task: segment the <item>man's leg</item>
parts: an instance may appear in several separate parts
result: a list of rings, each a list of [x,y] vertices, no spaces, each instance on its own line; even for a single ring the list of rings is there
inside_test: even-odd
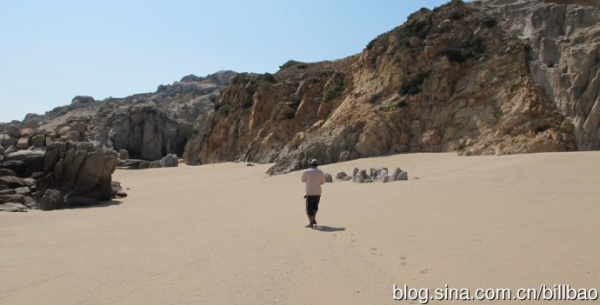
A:
[[[306,212],[309,222],[309,224],[304,227],[310,228],[308,227],[312,228],[313,226],[312,214],[313,212],[312,210],[310,198],[307,195],[306,198]]]
[[[308,227],[306,228],[310,227],[313,227],[313,216],[311,216],[308,212],[307,215],[309,220],[309,224],[304,227]]]
[[[312,205],[313,209],[313,217],[312,222],[313,220],[313,225],[315,225],[317,224],[316,217],[318,211],[318,207],[320,200],[320,196],[315,196],[313,200],[314,200]]]

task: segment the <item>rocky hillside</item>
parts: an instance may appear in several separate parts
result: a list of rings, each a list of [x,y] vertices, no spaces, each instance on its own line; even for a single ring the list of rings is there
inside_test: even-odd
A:
[[[526,0],[492,0],[469,3],[454,1],[433,10],[424,9],[411,15],[406,23],[372,40],[362,53],[339,61],[308,64],[290,61],[272,76],[237,76],[216,102],[218,110],[205,134],[189,141],[185,161],[192,163],[207,163],[236,160],[277,163],[269,172],[280,173],[305,167],[307,158],[316,157],[327,163],[394,153],[458,151],[463,154],[503,154],[598,149],[598,120],[593,108],[598,99],[598,35],[597,8]]]
[[[282,65],[276,74],[240,74],[224,71],[205,77],[187,76],[171,85],[161,85],[156,92],[98,101],[86,96],[76,96],[70,105],[56,108],[44,115],[28,115],[23,122],[0,127],[0,146],[6,152],[21,149],[42,149],[55,141],[89,141],[102,148],[127,151],[132,159],[157,160],[174,153],[191,165],[228,161],[275,163],[269,173],[281,173],[303,168],[307,159],[315,157],[326,163],[395,153],[456,151],[465,155],[524,153],[600,149],[600,9],[596,0],[490,0],[466,2],[455,0],[434,10],[423,9],[411,15],[406,23],[372,40],[361,53],[338,60],[309,63],[290,61]]]
[[[132,95],[124,98],[108,98],[100,101],[88,96],[76,96],[69,105],[58,107],[42,115],[28,114],[22,122],[18,121],[0,126],[0,142],[7,150],[12,146],[17,149],[37,148],[42,149],[56,140],[89,141],[99,147],[116,150],[127,149],[131,157],[147,160],[158,160],[172,152],[181,156],[188,139],[196,129],[202,129],[207,122],[205,115],[213,112],[213,103],[221,90],[225,88],[237,73],[230,71],[222,71],[203,77],[189,75],[170,85],[160,85],[156,92]]]
[[[530,48],[528,66],[531,76],[556,106],[574,125],[574,134],[577,140],[577,145],[580,150],[600,150],[600,1],[585,0],[567,1],[547,0],[542,2],[532,1],[523,1],[490,0],[480,4],[480,10],[501,21],[502,28],[508,33],[523,40]]]

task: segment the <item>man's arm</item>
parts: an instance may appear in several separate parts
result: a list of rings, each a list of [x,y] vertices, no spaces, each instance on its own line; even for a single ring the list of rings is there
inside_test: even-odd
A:
[[[301,182],[306,182],[306,172],[303,172],[302,176],[301,177]]]

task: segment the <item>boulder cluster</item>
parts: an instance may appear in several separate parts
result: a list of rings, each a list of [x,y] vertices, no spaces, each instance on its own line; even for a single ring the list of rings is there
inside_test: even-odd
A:
[[[352,176],[350,176],[344,172],[340,172],[336,174],[336,179],[342,181],[349,181],[351,180],[356,183],[366,183],[381,182],[385,183],[395,181],[403,181],[408,180],[408,173],[400,168],[396,168],[393,173],[390,174],[387,167],[381,167],[379,168],[370,168],[368,171],[365,169],[354,168]],[[333,182],[330,174],[326,174],[325,180],[330,183]]]
[[[164,157],[159,160],[149,161],[138,159],[123,158],[123,150],[120,150],[120,156],[121,156],[117,162],[117,168],[122,169],[149,169],[153,168],[174,167],[178,167],[179,163],[178,156],[175,154],[168,154]]]
[[[77,124],[73,123],[69,126],[64,127],[56,134],[39,131],[33,128],[26,128],[22,130],[12,124],[0,131],[0,211],[26,211],[30,209],[52,210],[66,207],[95,204],[101,201],[106,201],[126,196],[119,183],[112,181],[112,175],[116,168],[118,156],[115,151],[98,147],[90,142],[73,141],[80,140],[83,133],[77,132]]]

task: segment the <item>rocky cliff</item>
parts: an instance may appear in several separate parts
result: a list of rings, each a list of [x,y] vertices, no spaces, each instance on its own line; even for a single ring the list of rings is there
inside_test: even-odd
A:
[[[577,145],[580,150],[600,150],[600,1],[524,1],[490,0],[476,5],[483,11],[501,21],[503,29],[527,43],[530,48],[528,64],[531,75],[535,82],[541,86],[546,94],[556,106],[574,125],[574,134],[577,140]]]
[[[464,154],[502,154],[573,150],[577,148],[575,137],[577,131],[567,113],[561,111],[531,68],[536,55],[531,43],[508,29],[511,13],[499,14],[498,10],[512,11],[514,3],[535,1],[504,1],[465,4],[455,0],[432,11],[424,9],[413,14],[405,24],[381,35],[369,43],[362,53],[339,61],[308,64],[288,61],[275,75],[251,76],[239,75],[217,100],[218,115],[213,116],[207,134],[189,141],[196,144],[186,151],[187,158],[195,157],[202,163],[237,160],[277,163],[269,172],[279,173],[302,168],[309,157],[316,157],[327,163],[394,153],[458,151]]]
[[[58,141],[92,142],[99,147],[116,150],[126,149],[132,158],[147,160],[158,160],[172,153],[182,156],[188,139],[196,129],[204,129],[208,122],[204,117],[213,112],[213,105],[219,92],[225,88],[236,73],[232,71],[222,71],[203,77],[189,75],[170,85],[160,85],[156,92],[137,94],[123,98],[108,98],[100,101],[88,96],[76,96],[69,105],[57,107],[43,115],[28,114],[22,122],[14,121],[10,124],[0,124],[0,146],[9,151],[28,149],[43,149],[51,143]]]
[[[466,2],[455,0],[434,10],[423,9],[411,15],[406,23],[372,40],[361,53],[338,60],[309,63],[290,61],[282,65],[276,74],[241,74],[225,71],[204,77],[187,76],[171,85],[161,85],[156,92],[98,101],[86,96],[76,96],[70,105],[56,108],[44,115],[28,115],[24,121],[0,126],[0,148],[10,153],[20,149],[41,149],[55,141],[90,141],[99,147],[126,151],[134,159],[157,160],[174,153],[192,165],[228,161],[245,161],[275,164],[269,173],[280,173],[302,168],[308,158],[316,157],[325,163],[396,153],[456,151],[463,155],[524,153],[600,149],[600,16],[598,0],[491,0]]]

